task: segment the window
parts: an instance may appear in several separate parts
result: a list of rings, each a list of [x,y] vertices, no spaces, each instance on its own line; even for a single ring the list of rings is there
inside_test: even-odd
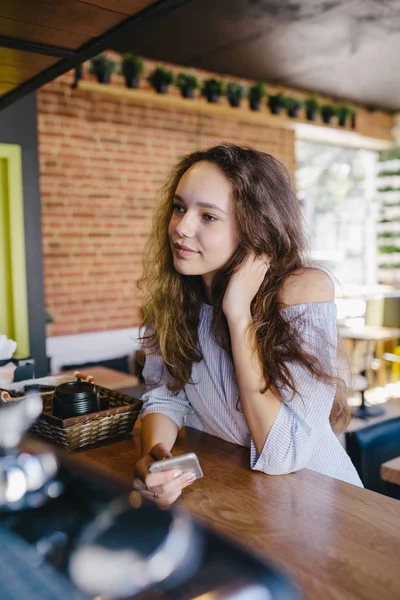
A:
[[[337,279],[340,285],[346,288],[356,285],[373,285],[377,283],[376,234],[376,223],[379,205],[376,201],[376,178],[378,153],[373,151],[347,148],[299,140],[296,143],[296,153],[297,169],[296,176],[298,195],[303,206],[308,236],[313,258],[323,267],[327,268]]]

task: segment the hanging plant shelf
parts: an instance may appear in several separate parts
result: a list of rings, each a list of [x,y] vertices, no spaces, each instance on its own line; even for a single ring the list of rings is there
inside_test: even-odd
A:
[[[278,115],[273,115],[264,103],[259,111],[251,110],[247,101],[243,101],[239,107],[233,109],[226,98],[221,98],[218,103],[209,103],[205,98],[197,97],[188,99],[174,93],[158,94],[152,90],[140,89],[130,89],[117,85],[105,85],[92,81],[81,79],[75,88],[90,93],[110,96],[131,102],[137,105],[157,107],[166,110],[187,112],[194,114],[206,115],[268,126],[295,130],[299,123],[308,125],[312,127],[321,127],[354,133],[358,135],[356,131],[349,126],[343,127],[335,124],[327,125],[322,122],[308,120],[300,116],[296,118],[289,117],[285,112]]]

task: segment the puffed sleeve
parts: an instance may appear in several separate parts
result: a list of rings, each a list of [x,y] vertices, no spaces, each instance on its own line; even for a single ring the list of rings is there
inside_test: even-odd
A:
[[[323,428],[329,425],[329,417],[336,391],[335,386],[317,379],[300,364],[293,361],[289,366],[297,393],[292,397],[291,390],[281,388],[283,399],[279,411],[260,454],[258,454],[254,441],[251,439],[251,468],[269,474],[286,474],[306,467],[315,443]],[[335,375],[336,371],[337,330],[336,323],[336,305],[332,303],[311,303],[286,307],[281,313],[285,320],[290,320],[299,332],[303,348],[321,361],[329,375]]]
[[[164,364],[160,354],[146,354],[146,359],[143,374],[144,379],[148,389],[142,397],[143,404],[140,416],[142,420],[149,414],[154,413],[161,413],[166,415],[172,419],[180,428],[184,426],[187,417],[193,410],[190,404],[184,389],[176,393],[170,391],[167,386],[168,382],[170,376]]]

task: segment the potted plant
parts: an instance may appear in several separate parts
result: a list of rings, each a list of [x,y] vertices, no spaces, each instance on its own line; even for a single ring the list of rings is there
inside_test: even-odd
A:
[[[352,108],[350,108],[350,114],[349,116],[350,120],[351,128],[355,129],[356,125],[356,110]]]
[[[286,106],[287,97],[286,96],[283,92],[280,92],[276,94],[268,97],[268,105],[270,109],[272,114],[279,114]]]
[[[304,106],[307,120],[314,121],[317,115],[320,110],[320,105],[318,100],[316,96],[310,96],[304,100]]]
[[[245,94],[245,90],[244,86],[235,82],[229,82],[227,86],[226,92],[226,96],[229,102],[232,107],[239,107],[240,104]]]
[[[168,86],[173,82],[173,75],[172,71],[160,66],[155,68],[148,78],[149,82],[156,91],[161,94],[165,94],[168,90]]]
[[[394,253],[396,254],[400,253],[400,246],[398,246],[394,244],[385,244],[387,245],[382,245],[378,247],[378,252],[382,254],[390,254]]]
[[[257,82],[249,88],[248,93],[248,98],[251,110],[257,111],[260,110],[261,103],[263,99],[267,94],[267,90],[266,85],[262,82]]]
[[[347,121],[351,114],[351,110],[349,106],[345,105],[341,105],[337,107],[337,113],[338,121],[339,125],[345,127],[347,123]]]
[[[121,66],[121,72],[125,78],[126,86],[129,88],[137,88],[138,86],[140,76],[143,72],[143,60],[142,58],[131,53],[123,54],[123,58]]]
[[[224,94],[223,85],[222,81],[215,78],[210,79],[206,79],[203,83],[201,94],[207,98],[208,102],[215,103],[219,100],[217,99]]]
[[[286,99],[286,105],[285,107],[287,111],[288,116],[292,118],[296,118],[298,113],[299,109],[301,109],[303,105],[303,103],[300,99],[296,97],[288,96]]]
[[[90,63],[90,73],[96,76],[99,83],[109,83],[110,79],[112,73],[116,71],[117,67],[117,63],[105,53],[102,53],[92,59]]]
[[[336,116],[336,109],[333,105],[327,104],[325,104],[321,106],[320,111],[322,118],[323,122],[327,124],[331,123],[332,117]]]
[[[199,83],[198,79],[194,74],[182,72],[178,76],[175,83],[176,87],[181,91],[181,95],[185,98],[192,98],[194,90],[199,89]]]

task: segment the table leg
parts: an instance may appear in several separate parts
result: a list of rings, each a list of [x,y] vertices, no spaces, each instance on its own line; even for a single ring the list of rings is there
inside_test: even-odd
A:
[[[400,363],[398,362],[393,362],[392,364],[391,377],[391,383],[397,383],[400,378]],[[395,355],[400,357],[400,346],[396,345],[394,349],[394,353]]]
[[[383,358],[384,350],[384,340],[380,340],[376,342],[376,357],[380,362],[378,370],[378,382],[380,386],[384,387],[387,383],[386,374],[386,366],[385,362]]]

